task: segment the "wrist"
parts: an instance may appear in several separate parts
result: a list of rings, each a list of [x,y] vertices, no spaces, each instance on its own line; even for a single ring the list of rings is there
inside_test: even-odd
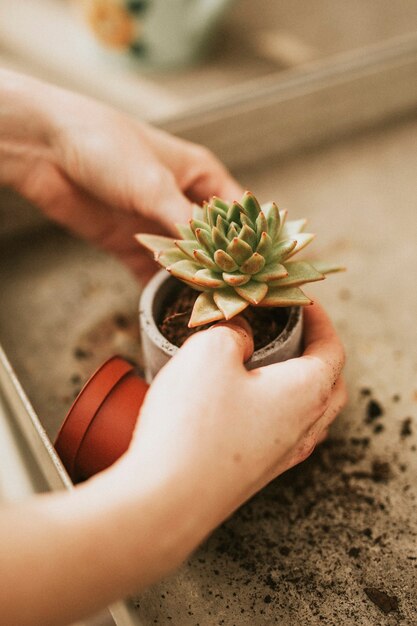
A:
[[[169,477],[165,478],[151,473],[144,474],[129,458],[122,458],[119,462],[81,487],[85,495],[80,494],[92,516],[96,518],[98,509],[100,513],[100,521],[96,528],[101,544],[112,551],[109,560],[114,570],[115,564],[120,564],[119,580],[124,580],[124,591],[134,592],[155,582],[179,566],[190,553],[204,538],[210,529],[206,527],[198,506],[192,501],[186,489]]]

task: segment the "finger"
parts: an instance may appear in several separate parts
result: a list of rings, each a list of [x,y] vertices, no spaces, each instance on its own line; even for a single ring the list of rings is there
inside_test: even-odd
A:
[[[307,431],[302,437],[300,442],[290,457],[289,464],[289,468],[301,462],[310,456],[319,442],[323,441],[323,433],[327,433],[331,425],[345,405],[347,401],[347,392],[345,382],[341,376],[335,386],[330,399],[329,404],[323,414]]]
[[[317,445],[319,445],[325,441],[328,437],[329,433],[329,429],[326,429],[322,431],[317,440]]]
[[[322,415],[327,406],[333,387],[341,372],[344,362],[344,352],[343,347],[328,317],[319,305],[315,305],[305,312],[305,323],[304,334],[306,346],[304,353],[301,357],[264,367],[254,371],[253,376],[257,378],[257,383],[260,388],[260,393],[268,392],[269,397],[278,403],[280,395],[283,391],[281,382],[285,381],[286,388],[293,396],[294,408],[299,413],[298,408],[302,402],[305,409],[302,413],[307,425]]]
[[[106,205],[75,185],[69,180],[53,165],[45,162],[37,170],[33,170],[30,177],[22,178],[19,187],[19,191],[41,209],[51,219],[93,244],[115,255],[124,263],[143,281],[150,277],[155,270],[155,264],[147,255],[141,254],[133,236],[139,229],[145,228],[150,232],[156,232],[157,223],[140,219],[134,213],[120,212]]]
[[[239,366],[243,369],[242,364],[249,359],[253,352],[254,348],[253,335],[250,326],[246,320],[240,316],[236,316],[231,322],[224,322],[214,325],[210,329],[196,333],[186,341],[181,351],[185,359],[202,360],[208,363],[220,363],[221,367],[232,369]]]
[[[195,202],[200,203],[207,200],[213,196],[217,196],[225,200],[230,202],[241,197],[244,191],[240,184],[234,179],[228,171],[215,157],[211,157],[207,161],[204,171],[200,173],[186,186],[186,195]]]
[[[156,166],[149,169],[143,177],[137,181],[137,186],[135,190],[133,204],[136,212],[150,219],[156,220],[170,233],[178,237],[178,232],[175,226],[176,223],[186,224],[192,216],[192,203],[185,196],[179,188],[175,179],[172,173],[163,167]]]
[[[329,428],[346,404],[348,400],[348,396],[346,384],[343,376],[340,376],[333,388],[328,407],[327,408],[317,423],[317,432],[319,433]]]
[[[241,350],[243,357],[243,362],[248,361],[254,352],[254,343],[253,334],[250,326],[246,319],[241,316],[237,316],[228,322],[221,322],[210,328],[212,331],[219,328],[226,328],[233,331],[235,335],[234,339],[240,344]]]
[[[139,123],[140,131],[160,161],[173,173],[179,187],[192,202],[200,203],[214,195],[230,201],[241,196],[244,190],[237,182],[221,162],[211,151],[204,147],[168,134],[164,131]]]
[[[303,365],[308,363],[311,357],[320,361],[324,366],[323,374],[331,379],[334,383],[339,377],[345,362],[345,355],[343,346],[337,335],[332,323],[330,319],[320,304],[316,303],[304,311],[304,331],[305,349],[300,361]]]

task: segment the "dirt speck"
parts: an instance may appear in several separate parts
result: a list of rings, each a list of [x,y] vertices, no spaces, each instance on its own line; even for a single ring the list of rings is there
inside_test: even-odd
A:
[[[84,349],[80,347],[76,347],[73,352],[74,356],[77,360],[82,360],[87,359],[91,357],[91,352]]]
[[[351,547],[348,552],[348,555],[351,557],[355,558],[359,557],[361,551],[359,547]]]
[[[114,317],[114,323],[116,327],[123,330],[129,328],[130,324],[131,326],[131,321],[128,316],[122,313],[116,313]]]
[[[386,462],[383,462],[376,460],[372,464],[372,480],[377,483],[386,483],[392,478],[392,474],[390,464]]]
[[[364,590],[369,599],[383,612],[387,614],[393,611],[398,611],[399,605],[397,597],[388,595],[386,592],[373,587],[368,587],[363,589]]]
[[[403,421],[401,425],[401,429],[400,434],[401,438],[406,438],[412,435],[412,421],[411,417],[406,417]]]
[[[346,301],[350,300],[351,296],[351,292],[346,288],[344,288],[340,290],[338,295],[339,295],[340,300],[345,301]]]
[[[366,423],[371,423],[383,415],[383,409],[381,405],[377,400],[371,399],[368,403],[366,409]]]

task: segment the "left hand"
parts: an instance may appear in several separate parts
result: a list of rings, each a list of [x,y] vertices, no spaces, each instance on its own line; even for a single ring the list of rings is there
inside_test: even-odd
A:
[[[84,238],[115,254],[142,279],[155,269],[155,265],[133,240],[133,234],[142,231],[175,234],[175,222],[186,223],[191,216],[191,202],[201,202],[214,194],[231,200],[240,195],[242,190],[218,159],[207,149],[169,135],[125,115],[103,104],[27,77],[0,69],[0,89],[2,104],[0,115],[0,184],[9,184],[40,208],[48,216]]]

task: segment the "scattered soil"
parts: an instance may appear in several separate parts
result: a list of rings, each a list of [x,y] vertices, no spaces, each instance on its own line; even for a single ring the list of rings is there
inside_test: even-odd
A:
[[[368,403],[366,411],[366,423],[370,423],[377,419],[383,415],[383,410],[380,404],[375,400],[371,399]]]
[[[397,611],[399,607],[398,600],[396,596],[390,596],[385,592],[372,587],[366,588],[364,590],[369,599],[380,609],[386,614],[390,613],[392,611]]]
[[[162,314],[162,318],[158,324],[159,330],[170,342],[179,347],[194,333],[208,328],[211,324],[195,328],[188,328],[188,324],[194,303],[199,293],[188,286],[183,286],[166,303]],[[275,339],[284,329],[288,319],[288,308],[274,308],[248,307],[242,314],[251,325],[254,337],[255,350],[262,348]]]
[[[400,431],[401,438],[405,438],[411,436],[412,434],[412,420],[409,416],[403,420],[401,427],[401,433]]]
[[[74,356],[77,360],[82,360],[87,359],[91,357],[91,352],[87,351],[80,347],[76,347],[73,352]]]

